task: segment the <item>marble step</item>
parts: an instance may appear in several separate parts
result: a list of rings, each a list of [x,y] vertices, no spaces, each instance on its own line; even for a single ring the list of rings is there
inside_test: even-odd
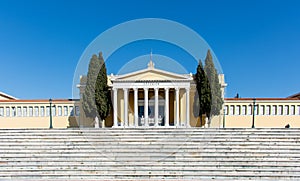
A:
[[[225,170],[200,170],[196,171],[192,170],[185,170],[187,171],[181,170],[168,171],[160,170],[140,170],[142,171],[137,170],[133,171],[127,170],[117,170],[113,171],[99,170],[50,170],[48,171],[34,170],[18,172],[14,171],[1,171],[0,180],[2,176],[3,177],[8,176],[17,178],[18,177],[32,177],[30,178],[48,176],[54,177],[69,176],[69,177],[76,176],[83,176],[88,175],[99,176],[100,178],[104,176],[115,176],[113,177],[122,176],[136,176],[140,177],[146,176],[150,177],[155,176],[164,176],[166,177],[171,176],[175,176],[179,178],[189,177],[194,176],[211,176],[215,177],[219,176],[228,177],[258,177],[256,178],[265,177],[273,178],[276,177],[281,177],[288,178],[289,174],[293,173],[293,177],[300,178],[300,172],[296,173],[288,171],[268,170]]]
[[[184,167],[178,167],[149,166],[138,166],[133,167],[123,165],[125,166],[99,167],[101,166],[95,167],[48,167],[30,168],[25,167],[21,168],[13,168],[9,167],[4,169],[0,167],[0,174],[3,175],[10,173],[16,173],[20,174],[33,172],[37,174],[57,173],[64,172],[95,172],[95,174],[108,174],[116,172],[119,173],[139,173],[143,174],[143,172],[149,173],[149,170],[153,174],[160,174],[173,172],[174,173],[185,173],[196,172],[199,174],[202,172],[230,172],[228,173],[237,172],[253,172],[253,174],[266,173],[279,173],[283,175],[287,174],[292,173],[296,174],[300,172],[300,168],[283,167],[283,168],[274,167],[268,168],[261,168],[255,167],[245,168],[239,167],[241,168],[235,167],[204,167],[200,168],[188,166]]]
[[[82,162],[86,162],[90,160],[97,162],[109,162],[113,161],[118,162],[159,162],[157,161],[164,162],[198,162],[217,161],[240,162],[249,162],[256,161],[260,162],[264,161],[279,162],[289,161],[300,162],[300,157],[285,157],[273,156],[275,157],[267,156],[263,157],[247,156],[195,156],[184,157],[178,156],[177,157],[173,156],[149,156],[141,158],[141,157],[128,156],[126,157],[119,156],[109,157],[104,156],[99,154],[99,157],[87,157],[89,156],[81,157],[58,157],[60,156],[43,158],[44,157],[17,157],[19,158],[12,157],[0,158],[0,163],[13,162],[38,162],[42,160],[49,162],[71,161]]]
[[[134,134],[138,135],[145,134],[165,134],[169,133],[172,134],[181,134],[202,135],[206,134],[209,135],[249,135],[253,134],[260,135],[264,135],[268,134],[275,135],[283,135],[287,134],[294,135],[299,135],[298,129],[296,130],[291,131],[290,129],[285,129],[276,131],[264,130],[259,131],[255,130],[250,131],[244,130],[236,131],[234,130],[230,131],[226,129],[215,130],[197,129],[192,129],[184,130],[178,129],[162,130],[158,129],[152,130],[131,130],[127,129],[121,130],[112,130],[114,129],[109,130],[98,128],[100,129],[90,130],[77,130],[69,131],[68,129],[56,130],[49,129],[45,130],[38,130],[34,131],[28,130],[19,130],[21,131],[13,130],[6,130],[0,129],[0,135],[6,135],[4,134],[15,135],[19,134],[26,135],[42,135],[44,134],[55,135],[61,134],[80,135],[88,134],[93,135],[102,135],[106,134],[117,135],[123,135]]]
[[[170,167],[174,167],[178,166],[189,167],[189,166],[194,167],[236,167],[240,168],[251,167],[259,167],[257,168],[266,167],[274,167],[278,168],[281,167],[294,168],[299,168],[300,163],[294,162],[289,160],[283,161],[228,161],[224,160],[214,161],[201,161],[187,162],[183,161],[173,162],[168,162],[163,160],[158,162],[126,162],[126,167],[139,166],[146,166],[153,167],[157,166]],[[75,160],[73,161],[71,160],[67,161],[63,160],[49,163],[49,162],[41,160],[40,161],[28,162],[24,161],[20,162],[20,161],[8,161],[0,163],[0,167],[7,168],[14,168],[12,167],[19,168],[24,167],[28,168],[32,167],[34,168],[49,167],[76,167],[77,168],[82,167],[86,167],[91,168],[89,167],[116,166],[120,166],[120,165],[124,166],[123,164],[111,160],[104,162],[97,162],[88,160],[83,162],[79,162]]]
[[[0,151],[13,150],[37,150],[37,151],[53,149],[62,150],[105,150],[103,151],[110,150],[116,150],[120,149],[129,150],[158,150],[172,150],[170,151],[183,150],[190,151],[197,150],[202,151],[209,150],[213,151],[224,150],[230,151],[235,150],[240,151],[247,150],[251,151],[256,150],[263,150],[263,151],[267,150],[272,151],[272,150],[293,151],[299,151],[300,147],[294,144],[288,145],[290,144],[265,144],[261,145],[257,144],[241,144],[243,143],[233,145],[227,144],[189,144],[185,143],[179,144],[165,144],[159,143],[147,144],[143,143],[139,144],[125,143],[119,144],[104,144],[88,143],[84,144],[72,143],[58,144],[53,145],[51,144],[42,144],[35,143],[37,144],[24,144],[14,145],[4,144],[2,145],[0,144],[3,149],[0,149]]]
[[[296,129],[193,129],[182,128],[178,129],[171,128],[127,129],[117,128],[115,129],[56,129],[0,130],[0,180],[88,180],[114,180],[118,179],[137,180],[159,180],[163,179],[186,180],[201,180],[205,179],[226,180],[259,180],[263,179],[276,180],[300,180],[300,131]]]
[[[198,148],[188,149],[178,148],[174,147],[174,149],[150,149],[146,147],[142,149],[135,148],[135,149],[128,148],[100,149],[102,148],[96,149],[88,148],[84,150],[80,149],[61,149],[57,150],[51,149],[30,149],[22,150],[10,149],[0,150],[0,155],[7,154],[43,154],[41,153],[50,154],[79,154],[108,153],[112,153],[135,154],[144,154],[151,153],[155,154],[162,153],[180,153],[185,154],[204,153],[208,153],[235,154],[243,154],[247,153],[256,154],[292,154],[300,154],[299,149],[297,150],[290,150],[286,149],[282,150],[274,149],[232,149],[231,148],[225,149],[208,149]]]
[[[127,135],[45,135],[41,136],[33,135],[27,136],[29,135],[0,135],[0,139],[5,141],[10,140],[22,140],[20,139],[29,140],[52,140],[57,141],[58,139],[73,140],[91,140],[95,141],[118,140],[127,140],[131,139],[136,140],[155,140],[160,139],[162,140],[167,139],[171,139],[175,140],[177,139],[181,140],[184,139],[188,139],[200,141],[205,141],[216,140],[220,141],[225,140],[254,140],[259,139],[257,140],[282,141],[291,141],[296,140],[294,141],[300,140],[300,135],[295,136],[287,135],[280,136],[272,135],[264,135],[260,136],[256,135],[203,135],[191,135],[185,134],[181,135],[173,134],[175,135],[170,134],[156,135],[155,134],[149,135],[139,135],[129,134]]]

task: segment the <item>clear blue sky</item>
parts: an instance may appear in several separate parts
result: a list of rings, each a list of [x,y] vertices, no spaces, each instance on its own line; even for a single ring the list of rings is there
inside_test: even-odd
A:
[[[193,29],[207,41],[217,56],[222,67],[228,85],[226,97],[233,97],[237,92],[243,97],[285,97],[300,91],[299,77],[300,57],[300,1],[283,0],[279,1],[273,0],[239,0],[235,1],[229,0],[214,0],[210,1],[192,0],[185,1],[181,0],[153,0],[133,1],[129,0],[87,1],[72,0],[67,1],[49,0],[24,1],[0,0],[0,74],[1,80],[0,91],[7,93],[19,98],[29,99],[42,98],[71,98],[73,75],[78,61],[81,55],[90,42],[107,29],[118,24],[129,20],[141,18],[164,18],[179,22]],[[142,46],[130,46],[129,50],[136,50],[136,52],[131,51],[126,54],[142,55],[150,51],[150,46],[154,53],[171,53],[176,54],[176,52],[165,52],[156,47],[152,42],[138,43]],[[110,73],[115,67],[107,67]]]

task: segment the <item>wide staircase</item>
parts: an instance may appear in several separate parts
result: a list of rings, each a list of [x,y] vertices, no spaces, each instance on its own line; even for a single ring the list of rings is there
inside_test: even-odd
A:
[[[15,130],[0,130],[0,180],[132,180],[205,180],[209,179],[220,180],[283,180],[287,179],[300,180],[300,129],[225,129],[165,128],[131,129],[31,129]]]

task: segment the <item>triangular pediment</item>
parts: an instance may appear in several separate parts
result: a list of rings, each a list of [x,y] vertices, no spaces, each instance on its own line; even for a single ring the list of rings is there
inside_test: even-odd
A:
[[[152,68],[149,68],[127,74],[121,75],[117,75],[110,79],[113,81],[130,81],[147,80],[152,81],[159,80],[157,81],[166,80],[171,80],[169,81],[176,80],[191,80],[192,78],[192,76],[188,74],[189,75],[182,74],[178,74],[158,69]]]
[[[18,99],[10,95],[6,94],[2,92],[0,92],[0,100],[14,100]]]

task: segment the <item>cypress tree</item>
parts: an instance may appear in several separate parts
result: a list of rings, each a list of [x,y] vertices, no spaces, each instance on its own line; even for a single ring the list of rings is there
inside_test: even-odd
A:
[[[93,55],[91,59],[90,60],[87,77],[86,85],[85,90],[82,96],[82,106],[85,113],[86,117],[95,118],[96,115],[97,117],[97,111],[95,99],[95,89],[96,79],[99,71],[100,65],[97,55]]]
[[[209,82],[211,91],[211,96],[210,109],[207,109],[206,111],[206,115],[209,119],[209,123],[210,121],[211,117],[215,115],[219,115],[222,107],[223,101],[221,91],[221,87],[217,71],[213,62],[212,56],[210,50],[208,50],[207,55],[205,61],[205,65],[204,70]]]
[[[105,119],[109,113],[111,104],[110,93],[110,92],[107,85],[107,79],[106,68],[104,60],[101,52],[100,52],[98,58],[97,55],[93,55],[90,61],[89,66],[87,77],[86,87],[82,97],[83,98],[82,105],[86,116],[91,118],[100,117],[101,120]]]
[[[200,124],[201,126],[204,125],[204,121],[202,119],[202,115],[204,114],[210,109],[211,93],[209,82],[205,73],[203,67],[201,60],[199,60],[196,73],[194,76],[194,80],[196,84],[196,87],[197,91],[194,98],[194,116],[197,117],[199,116],[200,118]]]
[[[109,91],[107,83],[107,73],[105,63],[103,58],[102,53],[99,53],[99,57],[98,57],[100,64],[100,70],[97,77],[95,89],[95,97],[97,109],[99,115],[102,121],[103,120],[108,116],[108,115],[110,111],[111,101],[110,91]]]

